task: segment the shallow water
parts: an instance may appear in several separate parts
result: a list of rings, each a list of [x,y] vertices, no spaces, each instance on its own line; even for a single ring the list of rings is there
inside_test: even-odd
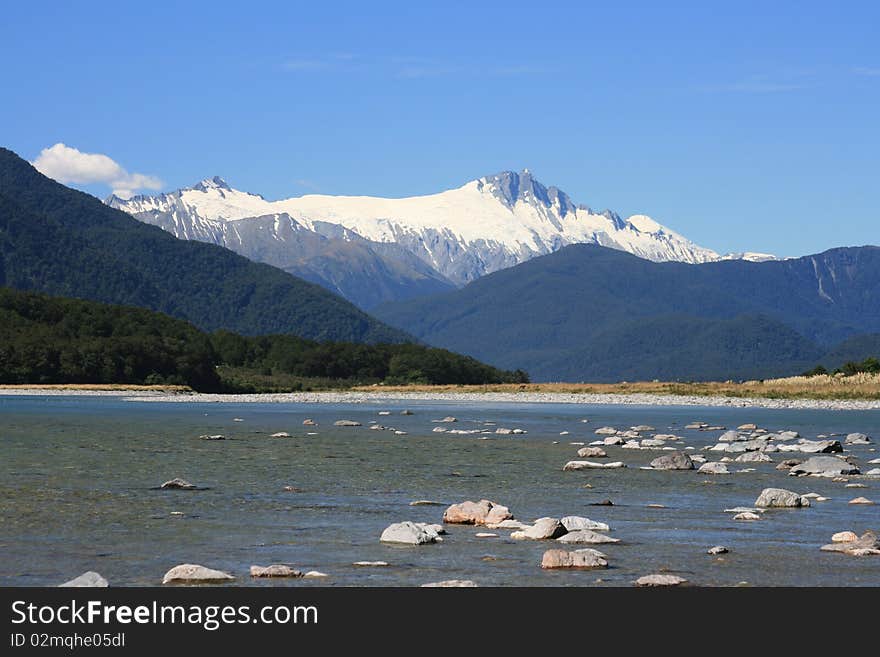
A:
[[[405,403],[359,404],[222,404],[136,403],[110,397],[0,397],[0,437],[4,462],[0,474],[0,586],[53,586],[88,570],[97,570],[114,585],[155,585],[171,566],[189,561],[235,573],[238,585],[283,586],[413,586],[445,579],[472,579],[484,586],[629,586],[636,577],[662,570],[678,574],[697,585],[880,585],[880,557],[854,557],[818,551],[837,530],[880,530],[880,506],[849,505],[848,500],[861,495],[880,502],[880,479],[850,477],[868,487],[855,490],[823,478],[795,478],[775,470],[776,463],[799,454],[771,454],[774,463],[728,464],[731,471],[754,466],[755,472],[724,475],[639,470],[663,451],[607,448],[608,460],[624,460],[628,469],[561,472],[564,462],[578,458],[572,441],[591,442],[597,427],[648,424],[686,439],[670,445],[701,447],[714,444],[721,432],[684,430],[694,419],[731,428],[750,421],[772,430],[796,429],[805,437],[859,431],[875,437],[873,445],[846,447],[865,472],[880,438],[880,411],[794,410],[554,404]],[[580,514],[609,524],[620,544],[598,546],[609,557],[609,569],[588,571],[541,571],[541,555],[554,541],[515,541],[502,529],[496,539],[475,538],[484,528],[450,525],[441,544],[413,547],[379,544],[379,535],[388,524],[404,520],[441,522],[444,506],[408,506],[411,500],[428,499],[449,503],[487,498],[510,507],[519,520]],[[752,505],[762,489],[771,485],[832,498],[807,509],[769,511],[758,522],[735,522],[723,508]],[[250,580],[249,566],[285,563],[330,574],[324,579]],[[529,434],[479,436],[432,433],[434,419],[457,416],[453,429],[523,427]],[[195,491],[160,490],[159,484],[179,476],[201,487]],[[367,429],[371,420],[406,431],[407,435]],[[705,549],[720,543],[732,551],[720,558],[707,555]],[[333,428],[337,419],[359,420],[363,427]],[[354,561],[387,561],[388,567],[354,567]],[[225,434],[226,441],[203,441],[200,434]],[[278,431],[290,432],[292,438],[271,438]],[[591,506],[608,498],[615,506]],[[301,425],[310,416],[319,427]],[[303,492],[283,492],[288,484]]]

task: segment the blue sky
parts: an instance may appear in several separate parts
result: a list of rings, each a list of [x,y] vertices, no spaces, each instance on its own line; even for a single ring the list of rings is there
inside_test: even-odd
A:
[[[0,103],[0,143],[31,160],[58,141],[87,153],[103,153],[125,168],[127,184],[172,189],[220,174],[236,187],[276,198],[312,192],[401,196],[437,192],[499,170],[529,168],[542,182],[563,188],[575,201],[628,214],[646,213],[701,244],[722,252],[748,250],[798,256],[835,246],[879,243],[880,103],[880,2],[530,2],[344,3],[322,2],[7,3],[0,32],[4,102]],[[83,183],[78,186],[104,197],[108,185]]]

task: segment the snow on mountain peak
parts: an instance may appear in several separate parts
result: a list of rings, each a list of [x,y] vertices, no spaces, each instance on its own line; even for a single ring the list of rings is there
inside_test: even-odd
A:
[[[212,176],[214,177],[204,179],[189,189],[204,191],[207,191],[213,189],[218,189],[228,191],[232,191],[232,190],[225,180],[219,176]]]
[[[161,195],[136,197],[130,200],[108,199],[108,203],[148,223],[159,225],[180,237],[210,240],[242,222],[275,214],[286,214],[299,231],[324,232],[343,229],[372,242],[398,245],[455,283],[464,284],[486,274],[557,250],[569,244],[592,243],[629,252],[654,261],[704,262],[720,259],[719,255],[690,241],[643,214],[624,219],[609,210],[598,214],[585,205],[575,205],[561,189],[541,184],[527,168],[519,172],[505,171],[477,179],[455,189],[419,197],[389,198],[313,194],[274,201],[232,188],[220,177],[209,178],[192,187]]]

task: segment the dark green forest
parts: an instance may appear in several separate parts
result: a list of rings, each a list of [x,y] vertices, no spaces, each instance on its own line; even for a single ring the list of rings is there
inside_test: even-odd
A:
[[[463,355],[415,344],[389,344],[371,345],[337,342],[319,342],[286,335],[247,337],[223,330],[208,334],[185,321],[140,308],[106,304],[0,288],[0,384],[92,383],[117,384],[165,384],[186,385],[203,392],[254,392],[311,389],[377,383],[476,384],[528,381],[525,373],[502,371]]]
[[[144,224],[123,212],[106,206],[95,197],[66,187],[40,174],[27,162],[8,149],[0,148],[0,285],[61,296],[147,308],[189,321],[205,331],[225,329],[244,334],[293,334],[316,340],[363,342],[405,342],[412,339],[399,330],[388,327],[326,289],[265,264],[256,263],[219,246],[178,239],[157,227]]]

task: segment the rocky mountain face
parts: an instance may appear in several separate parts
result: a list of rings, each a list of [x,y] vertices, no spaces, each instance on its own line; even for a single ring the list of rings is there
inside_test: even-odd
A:
[[[555,251],[570,244],[591,243],[625,251],[653,261],[707,262],[722,259],[717,252],[699,246],[642,214],[625,219],[610,211],[599,212],[575,203],[557,187],[545,187],[527,170],[519,173],[509,171],[471,181],[459,188],[427,196],[392,199],[387,198],[311,195],[274,201],[232,188],[220,178],[207,179],[190,188],[153,196],[137,196],[126,200],[111,196],[106,202],[140,220],[163,228],[177,237],[222,245],[252,259],[267,262],[326,286],[364,308],[462,286],[485,275]]]

